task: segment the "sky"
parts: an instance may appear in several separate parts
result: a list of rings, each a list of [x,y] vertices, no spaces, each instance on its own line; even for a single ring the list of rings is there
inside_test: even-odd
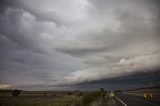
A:
[[[159,83],[160,70],[160,29],[159,17],[160,9],[160,0],[0,0],[0,77],[0,89],[4,89],[17,88],[27,90],[61,90],[84,89],[91,89],[100,87],[111,88],[116,88],[120,87],[123,88],[127,86],[133,87],[146,85],[150,82]]]

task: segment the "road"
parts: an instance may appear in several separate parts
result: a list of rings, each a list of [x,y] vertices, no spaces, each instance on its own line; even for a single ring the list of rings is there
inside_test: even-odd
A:
[[[138,97],[126,95],[122,93],[116,93],[114,97],[116,100],[116,104],[117,102],[118,106],[160,106],[160,104],[159,104],[156,102],[151,101],[147,101],[144,99],[140,97]]]

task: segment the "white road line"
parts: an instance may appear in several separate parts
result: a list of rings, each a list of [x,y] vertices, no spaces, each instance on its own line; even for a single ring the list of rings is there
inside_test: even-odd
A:
[[[127,104],[122,101],[119,97],[115,96],[115,98],[119,101],[125,106],[127,106]]]
[[[144,102],[155,106],[160,106],[160,105],[146,101],[135,98],[127,96],[127,97],[135,100],[140,102]]]

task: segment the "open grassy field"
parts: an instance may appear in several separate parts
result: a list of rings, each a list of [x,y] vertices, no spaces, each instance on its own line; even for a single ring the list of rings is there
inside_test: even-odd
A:
[[[11,92],[2,92],[1,90],[0,95],[0,106],[72,106],[70,105],[74,104],[79,101],[80,97],[77,92],[61,91],[22,91],[17,97],[13,97]]]
[[[106,92],[98,91],[89,92],[71,91],[23,91],[16,97],[13,96],[11,91],[0,91],[0,106],[105,106],[103,105],[107,106],[106,103],[107,102],[105,97],[107,93]]]
[[[113,98],[110,98],[110,92],[105,91],[101,89],[100,90],[94,91],[85,92],[79,91],[23,91],[17,96],[16,97],[12,95],[13,91],[0,91],[0,106],[116,106],[116,104],[113,100]],[[144,94],[152,94],[152,97],[147,96],[145,99],[151,101],[158,102],[160,97],[160,90],[159,88],[153,89],[143,88],[145,89],[140,89],[124,91],[121,92],[128,95],[132,95],[135,97],[142,98],[142,99],[144,98]]]

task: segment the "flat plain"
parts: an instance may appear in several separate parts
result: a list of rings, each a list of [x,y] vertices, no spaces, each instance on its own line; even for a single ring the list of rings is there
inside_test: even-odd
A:
[[[8,92],[1,91],[0,94],[0,106],[72,106],[70,105],[74,104],[79,101],[80,97],[81,96],[78,96],[77,92],[61,91],[23,91],[16,97],[12,96],[12,94],[9,90]]]

